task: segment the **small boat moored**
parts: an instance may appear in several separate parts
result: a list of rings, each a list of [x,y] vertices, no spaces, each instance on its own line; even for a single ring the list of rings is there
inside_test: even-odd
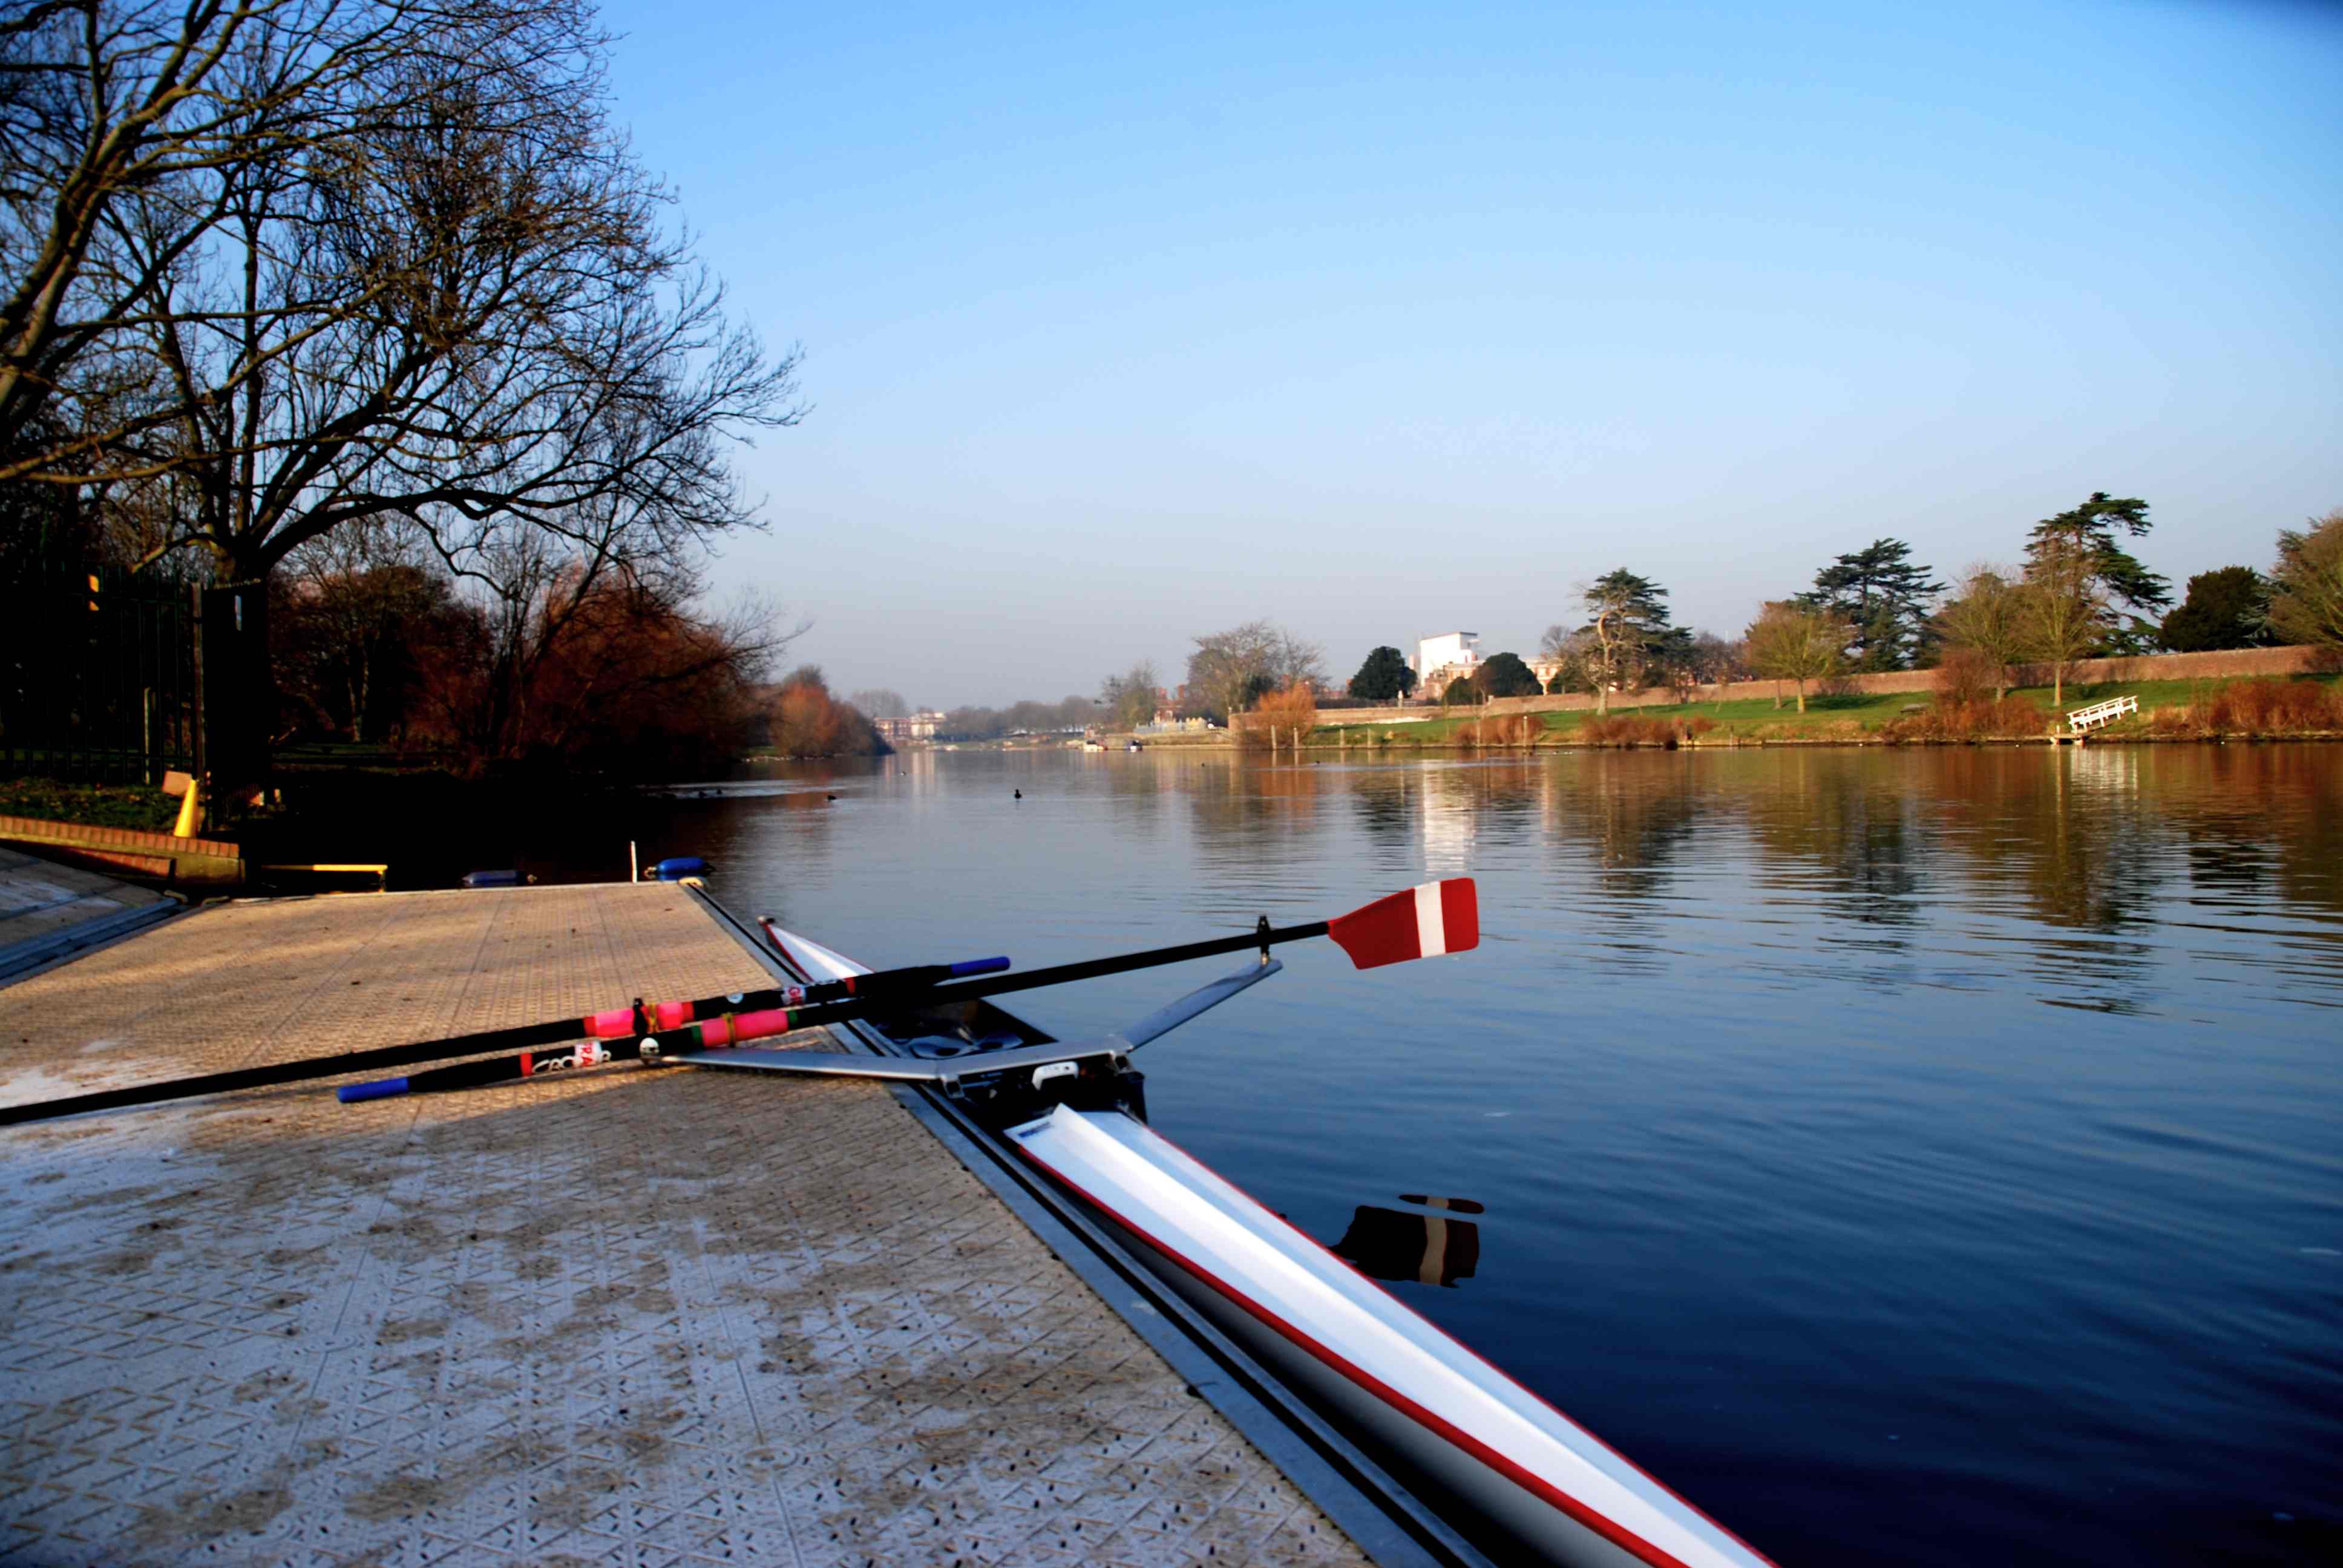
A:
[[[920,1060],[869,1062],[866,1074],[923,1082],[967,1108],[1007,1150],[1129,1240],[1128,1256],[1335,1425],[1492,1561],[1591,1568],[1766,1568],[1770,1561],[1604,1443],[1402,1303],[1363,1273],[1150,1129],[1130,1051],[1279,970],[1263,948],[1258,966],[1223,977],[1114,1035],[1086,1042],[1059,1042],[989,1002],[964,1019],[910,1014],[866,1020],[862,1042]],[[1330,930],[1361,965],[1468,949],[1478,938],[1470,882],[1448,882],[1383,901],[1407,916]],[[868,973],[860,964],[767,922],[766,930],[787,967],[815,981]],[[844,1057],[789,1067],[789,1051],[730,1050],[681,1058],[709,1065],[821,1071],[854,1070]]]

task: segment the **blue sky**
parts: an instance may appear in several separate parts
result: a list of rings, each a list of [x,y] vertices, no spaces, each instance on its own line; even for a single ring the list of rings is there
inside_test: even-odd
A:
[[[2343,9],[2276,5],[1809,8],[1777,17],[1738,7],[781,7],[613,4],[615,107],[647,165],[665,175],[740,314],[773,344],[802,343],[808,419],[743,457],[770,533],[727,545],[718,580],[761,586],[815,627],[794,649],[847,689],[882,685],[940,706],[1081,692],[1142,657],[1175,680],[1194,634],[1266,616],[1321,642],[1343,677],[1372,646],[1462,627],[1527,653],[1586,579],[1623,564],[1669,587],[1679,619],[1730,635],[1838,552],[1896,535],[1940,568],[2015,555],[2027,526],[2100,488],[2148,498],[2157,529],[2138,553],[2170,576],[2270,558],[2273,533],[2343,500]]]

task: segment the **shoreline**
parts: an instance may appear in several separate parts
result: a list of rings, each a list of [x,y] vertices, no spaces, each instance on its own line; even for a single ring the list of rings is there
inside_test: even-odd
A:
[[[1674,741],[1544,739],[1525,743],[1387,742],[1332,745],[1312,740],[1299,748],[1305,752],[1484,751],[1708,750],[1713,751],[1767,749],[1934,749],[1997,747],[2079,748],[2085,747],[2319,743],[2343,741],[2343,731],[2317,731],[2299,734],[2231,734],[2201,736],[2116,735],[1940,738],[1816,737],[1737,738],[1723,740],[1697,738]],[[1243,755],[1263,755],[1296,749],[1290,747],[1230,748]]]

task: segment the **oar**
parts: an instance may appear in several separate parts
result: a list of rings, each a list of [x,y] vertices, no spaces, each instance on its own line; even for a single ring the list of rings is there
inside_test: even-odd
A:
[[[1393,894],[1332,920],[1270,929],[1265,920],[1251,933],[935,987],[916,999],[921,1009],[938,1008],[1006,993],[1085,980],[1323,936],[1331,936],[1360,969],[1470,950],[1478,940],[1476,891],[1472,879],[1453,879]],[[607,1061],[657,1060],[680,1051],[719,1049],[864,1016],[891,1000],[860,996],[799,1008],[745,1010],[604,1045],[590,1042],[552,1056],[534,1053],[456,1064],[402,1078],[342,1087],[337,1096],[346,1102],[507,1081]]]
[[[996,972],[1010,967],[1007,957],[996,957],[950,963],[913,966],[803,987],[794,986],[608,1010],[588,1015],[440,1039],[120,1088],[0,1109],[0,1125],[479,1054],[492,1050],[644,1035],[655,1029],[674,1029],[698,1018],[859,998],[869,1003],[892,1003],[946,980]],[[575,1051],[545,1056],[543,1070],[575,1064]],[[533,1050],[517,1060],[529,1062]]]

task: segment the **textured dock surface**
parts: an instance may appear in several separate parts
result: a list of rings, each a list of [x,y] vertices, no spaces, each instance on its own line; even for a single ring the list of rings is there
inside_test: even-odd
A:
[[[0,953],[60,936],[76,927],[169,902],[163,893],[116,880],[102,874],[42,859],[0,845]]]
[[[12,1563],[1102,1563],[1360,1562],[1356,1550],[880,1087],[855,1081],[624,1068],[503,1088],[342,1107],[318,1084],[0,1131],[0,1559]],[[683,997],[768,982],[751,959],[682,890],[624,886],[246,903],[211,908],[0,991],[0,1102],[577,1013],[635,995]]]

